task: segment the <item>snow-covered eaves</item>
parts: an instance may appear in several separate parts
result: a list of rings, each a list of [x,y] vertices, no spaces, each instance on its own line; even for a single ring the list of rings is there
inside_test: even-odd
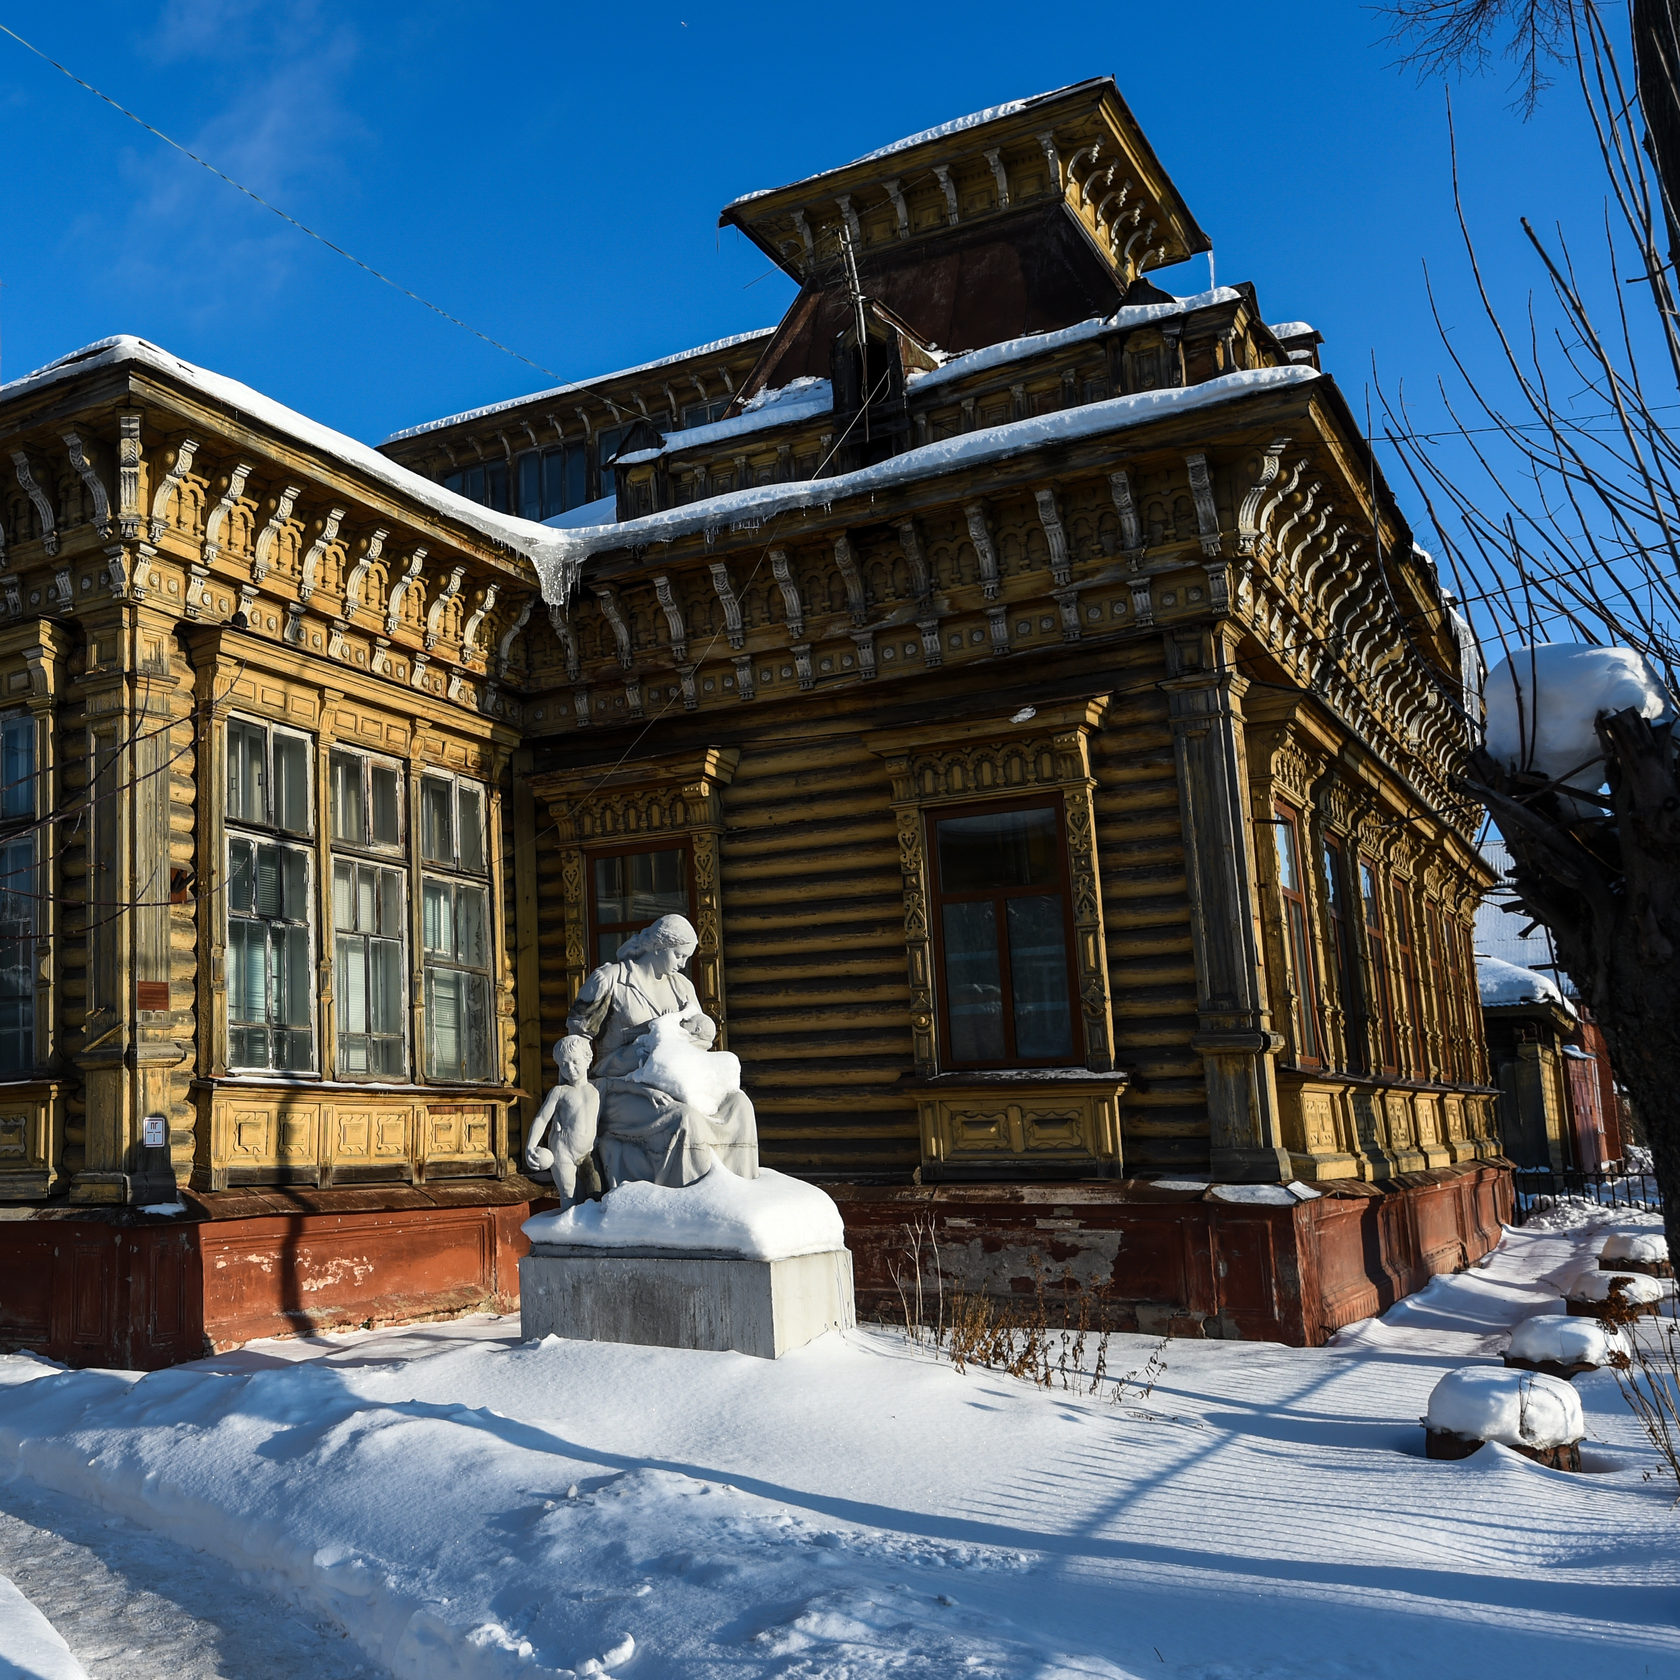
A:
[[[1476,962],[1480,1000],[1484,1009],[1528,1005],[1550,1005],[1574,1014],[1574,1008],[1555,981],[1548,976],[1497,958],[1477,955]]]
[[[240,382],[187,362],[141,338],[121,335],[94,343],[19,379],[0,386],[0,404],[102,368],[131,368],[153,373],[192,392],[214,407],[358,474],[419,510],[473,531],[489,543],[523,555],[546,578],[568,566],[563,535],[536,523],[499,513],[456,494],[398,464],[366,444],[312,420]]]
[[[665,433],[662,447],[637,451],[617,457],[620,465],[640,464],[668,454],[728,441],[774,426],[813,418],[832,411],[832,384],[827,380],[806,375],[772,391],[758,393],[739,415],[702,426]]]
[[[1097,85],[1107,78],[1094,78],[1036,95],[1003,103],[939,124],[866,153],[839,168],[845,169],[876,161],[913,148],[1016,115],[1039,105],[1071,94],[1084,87]],[[725,206],[724,215],[739,206],[838,171],[830,168],[782,187],[759,189],[741,195]]]
[[[1280,323],[1268,323],[1269,329],[1279,340],[1310,336],[1321,339],[1322,335],[1309,323],[1304,321],[1292,321]]]
[[[1010,458],[1042,446],[1072,442],[1202,408],[1216,407],[1256,392],[1311,384],[1322,377],[1315,369],[1293,366],[1238,371],[1196,385],[1133,393],[1077,408],[1005,423],[922,446],[869,467],[833,477],[757,486],[612,525],[553,533],[563,539],[562,554],[553,562],[539,564],[546,600],[564,603],[579,566],[593,554],[669,541],[695,533],[728,529],[757,529],[781,515],[832,504]]]
[[[1244,294],[1233,288],[1223,287],[1163,303],[1143,304],[1122,307],[1110,315],[1088,319],[1069,327],[1003,341],[949,358],[935,369],[912,372],[908,379],[918,392],[1000,366],[1088,341],[1117,330],[1126,330],[1200,310],[1214,305],[1242,301]]]
[[[557,399],[607,383],[648,373],[699,357],[769,338],[777,328],[767,327],[729,336],[641,364],[605,373],[437,419],[392,433],[383,442],[387,444],[473,421],[538,402]]]

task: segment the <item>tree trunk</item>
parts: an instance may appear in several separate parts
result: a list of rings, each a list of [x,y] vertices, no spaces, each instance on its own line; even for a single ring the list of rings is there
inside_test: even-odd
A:
[[[1633,0],[1631,16],[1637,95],[1646,126],[1645,148],[1652,162],[1661,190],[1669,240],[1670,269],[1680,273],[1680,4],[1675,0]]]
[[[1680,788],[1672,725],[1653,726],[1632,710],[1600,719],[1599,732],[1607,750],[1613,819],[1579,821],[1549,792],[1535,793],[1536,778],[1510,776],[1480,753],[1475,766],[1485,785],[1479,789],[1510,847],[1515,864],[1511,881],[1522,906],[1551,930],[1560,960],[1604,1033],[1614,1071],[1626,1088],[1650,1143],[1671,1254],[1680,1256]]]

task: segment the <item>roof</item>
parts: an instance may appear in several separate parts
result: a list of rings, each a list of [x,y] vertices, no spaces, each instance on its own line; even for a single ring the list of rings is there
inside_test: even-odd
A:
[[[774,333],[776,327],[767,327],[729,336],[643,363],[447,416],[393,432],[383,442],[388,444],[540,402],[587,390],[600,385],[667,367],[689,360],[766,339]]]
[[[430,514],[474,531],[489,542],[521,554],[545,574],[567,565],[563,535],[539,524],[489,510],[396,463],[360,441],[318,423],[238,381],[194,365],[139,337],[120,335],[97,342],[0,387],[1,403],[103,368],[132,368],[160,375],[191,390],[216,407],[272,431],[289,442],[349,468]]]

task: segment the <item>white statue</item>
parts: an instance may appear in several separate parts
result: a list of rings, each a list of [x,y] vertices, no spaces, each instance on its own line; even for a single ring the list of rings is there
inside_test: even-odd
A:
[[[530,1128],[525,1153],[527,1168],[534,1173],[550,1171],[564,1206],[570,1207],[578,1200],[580,1168],[584,1169],[585,1192],[599,1188],[590,1160],[597,1141],[600,1096],[588,1079],[594,1047],[588,1038],[569,1035],[556,1042],[553,1052],[559,1082],[548,1092]]]
[[[693,926],[681,915],[666,915],[622,943],[614,960],[592,971],[581,989],[568,1019],[568,1034],[593,1041],[595,1056],[591,1079],[600,1102],[597,1147],[608,1189],[633,1180],[680,1187],[700,1179],[718,1160],[742,1178],[758,1175],[756,1123],[752,1104],[740,1088],[740,1062],[733,1055],[711,1049],[717,1026],[701,1009],[691,981],[681,972],[699,943]]]

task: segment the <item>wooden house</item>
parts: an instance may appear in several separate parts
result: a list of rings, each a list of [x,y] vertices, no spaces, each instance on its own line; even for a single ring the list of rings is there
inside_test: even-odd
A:
[[[0,637],[7,904],[0,972],[0,1254],[0,1337],[67,1357],[157,1363],[265,1330],[505,1305],[531,1185],[519,1175],[519,1139],[578,984],[636,925],[680,908],[700,930],[693,978],[745,1067],[767,1165],[825,1182],[845,1212],[865,1308],[897,1310],[891,1271],[915,1228],[937,1233],[954,1279],[991,1291],[1094,1286],[1114,1323],[1312,1341],[1491,1247],[1509,1198],[1480,1029],[1469,926],[1487,875],[1455,776],[1468,744],[1463,630],[1302,322],[1268,326],[1248,285],[1175,298],[1146,278],[1209,244],[1106,78],[980,114],[723,211],[800,289],[777,328],[398,434],[378,455],[136,341],[118,341],[0,390],[6,614]],[[182,1185],[187,1212],[148,1214]]]

